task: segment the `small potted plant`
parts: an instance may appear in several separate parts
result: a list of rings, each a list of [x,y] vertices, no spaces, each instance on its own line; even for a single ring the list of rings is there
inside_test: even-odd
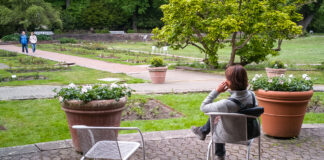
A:
[[[285,66],[283,62],[279,60],[274,60],[276,61],[272,61],[268,64],[270,65],[265,69],[268,77],[270,78],[282,75],[283,73],[284,75],[286,71]]]
[[[250,83],[250,87],[255,91],[256,97],[260,106],[264,107],[264,113],[261,117],[262,123],[262,129],[265,134],[276,137],[282,137],[286,138],[299,136],[299,134],[306,110],[307,105],[311,98],[313,94],[313,83],[310,77],[305,74],[301,77],[295,77],[292,75],[287,76],[283,75],[276,77],[271,78],[265,77],[261,75],[256,74]]]
[[[131,96],[132,90],[125,84],[122,85],[114,84],[109,85],[105,84],[100,84],[81,86],[77,87],[72,82],[68,87],[60,89],[58,92],[55,89],[54,92],[57,92],[55,97],[59,97],[61,103],[62,109],[65,111],[73,143],[75,150],[81,152],[76,130],[71,128],[74,125],[104,126],[120,126],[121,116],[123,110],[127,101],[127,97]]]
[[[167,70],[168,67],[164,64],[163,59],[158,57],[153,57],[151,60],[151,64],[148,68],[151,79],[153,84],[161,84],[165,82],[165,78]]]

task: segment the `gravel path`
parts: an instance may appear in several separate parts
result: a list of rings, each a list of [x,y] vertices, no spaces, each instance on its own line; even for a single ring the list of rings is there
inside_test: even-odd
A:
[[[130,84],[130,87],[137,91],[136,93],[144,94],[157,93],[176,93],[199,92],[207,92],[213,89],[221,82],[225,80],[224,76],[210,74],[206,73],[190,71],[178,70],[167,70],[166,82],[163,84],[153,84],[149,83],[135,84]],[[115,73],[125,73],[130,76],[147,80],[150,80],[148,72],[145,65],[141,66],[133,66],[107,62],[85,58],[52,52],[38,50],[35,56],[56,61],[61,62],[75,63],[80,66]],[[24,99],[45,98],[51,98],[54,96],[53,89],[56,88],[61,88],[62,86],[37,85],[35,86],[28,86],[6,87],[0,87],[0,100]],[[16,52],[20,53],[21,48],[13,45],[0,45],[0,49]],[[324,85],[315,85],[314,88],[315,91],[324,91]]]

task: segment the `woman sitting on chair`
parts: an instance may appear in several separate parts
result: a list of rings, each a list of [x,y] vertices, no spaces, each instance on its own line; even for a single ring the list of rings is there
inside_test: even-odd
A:
[[[235,65],[227,68],[225,72],[226,80],[218,85],[218,87],[211,92],[202,103],[201,107],[201,111],[206,113],[209,112],[222,112],[233,113],[238,112],[240,108],[237,104],[232,101],[227,99],[223,99],[216,102],[212,102],[219,95],[229,89],[230,97],[235,99],[239,101],[244,105],[249,105],[253,104],[254,93],[247,90],[248,84],[248,79],[246,70],[240,65]],[[241,123],[244,122],[241,118],[231,117],[222,118],[216,117],[214,121],[218,123],[215,126],[215,133],[213,138],[218,140],[216,142],[220,140],[224,142],[231,142],[246,141],[246,127]],[[192,132],[200,138],[200,140],[205,140],[206,136],[210,131],[210,118],[207,122],[203,127],[192,127]],[[220,159],[224,159],[225,153],[225,143],[215,143],[216,152],[216,156]]]

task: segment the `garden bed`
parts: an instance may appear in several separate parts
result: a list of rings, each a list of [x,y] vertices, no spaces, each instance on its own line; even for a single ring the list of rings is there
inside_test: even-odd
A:
[[[36,74],[37,75],[23,76],[18,76],[15,78],[9,77],[5,77],[1,78],[0,76],[0,82],[5,82],[16,81],[20,81],[35,80],[44,80],[48,78],[46,77],[45,76]]]
[[[59,71],[68,70],[71,68],[67,67],[54,67],[50,66],[52,67],[43,67],[27,68],[16,68],[6,69],[7,72],[14,73],[20,73],[35,72],[50,72]]]
[[[122,119],[123,121],[130,120],[149,120],[164,119],[180,117],[183,115],[170,107],[155,99],[130,99],[127,104],[125,109],[127,110],[123,111]]]
[[[79,44],[55,44],[39,45],[38,48],[42,50],[52,51],[66,54],[73,55],[105,61],[117,63],[128,64],[142,65],[149,64],[151,59],[154,57],[160,57],[164,59],[167,64],[176,63],[189,63],[194,61],[191,59],[174,56],[174,57],[158,55],[151,54],[148,52],[138,52],[126,50],[118,49],[112,49],[104,44],[100,43],[81,43]]]

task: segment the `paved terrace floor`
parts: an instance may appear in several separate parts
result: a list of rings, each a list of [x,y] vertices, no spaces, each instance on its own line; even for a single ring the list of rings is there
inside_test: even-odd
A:
[[[146,158],[149,160],[198,160],[206,159],[207,146],[210,139],[209,136],[205,141],[201,141],[192,134],[190,130],[178,130],[176,131],[170,131],[150,132],[144,133],[144,136],[146,148]],[[316,125],[303,125],[299,138],[286,140],[275,139],[262,135],[262,159],[267,160],[324,160],[324,124],[318,124]],[[4,148],[0,148],[0,160],[27,160],[31,159],[36,160],[40,159],[45,160],[62,160],[60,159],[71,160],[78,159],[82,156],[71,148],[71,140],[65,140],[61,141],[49,142],[22,146]],[[232,160],[241,159],[245,159],[246,153],[246,147],[241,145],[226,144],[226,159]],[[138,135],[134,134],[127,134],[123,135],[120,135],[119,140],[131,140],[138,141],[139,139]],[[257,159],[257,141],[254,141],[251,150],[252,159]],[[134,160],[142,159],[142,149],[140,149],[129,159]]]

